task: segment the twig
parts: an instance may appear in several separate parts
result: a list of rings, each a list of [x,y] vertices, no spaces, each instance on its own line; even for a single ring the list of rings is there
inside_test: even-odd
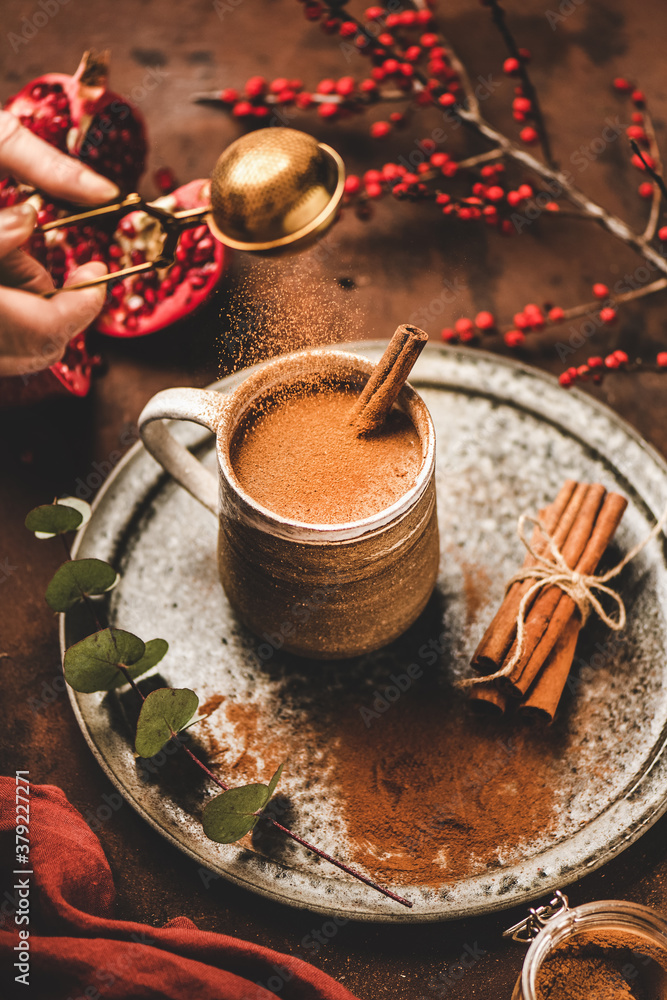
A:
[[[667,187],[665,184],[664,180],[648,162],[635,139],[630,139],[630,145],[634,152],[639,158],[644,166],[646,171],[651,177],[658,187],[663,197],[667,197]]]
[[[550,142],[544,121],[537,93],[533,85],[525,65],[525,61],[520,54],[519,48],[505,20],[505,13],[498,0],[487,0],[492,13],[492,18],[502,37],[511,56],[516,59],[519,67],[518,73],[521,79],[524,93],[531,103],[532,108],[531,112],[546,162],[552,169],[556,169],[556,165],[553,159]]]
[[[660,214],[662,199],[662,193],[659,187],[654,186],[653,194],[650,213],[643,235],[645,239],[650,240],[654,238],[657,228]],[[650,153],[656,165],[657,172],[662,175],[663,169],[660,151],[651,116],[645,109],[643,113],[644,123],[644,127],[648,140]]]

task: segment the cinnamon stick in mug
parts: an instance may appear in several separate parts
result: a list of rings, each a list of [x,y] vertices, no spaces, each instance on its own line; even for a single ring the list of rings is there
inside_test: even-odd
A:
[[[487,629],[474,654],[471,665],[478,673],[486,674],[495,672],[503,662],[516,632],[517,617],[521,601],[534,582],[530,579],[514,582],[507,591],[500,607]],[[588,487],[573,480],[567,480],[552,505],[539,513],[547,531],[553,535],[555,544],[560,548],[566,540],[586,494]],[[532,538],[533,549],[541,556],[547,550],[547,542],[536,525]],[[535,559],[528,552],[522,566],[527,569],[535,564]]]
[[[412,369],[428,340],[428,334],[414,326],[402,324],[396,330],[387,348],[372,373],[354,406],[350,421],[358,434],[365,434],[381,426],[391,410]]]

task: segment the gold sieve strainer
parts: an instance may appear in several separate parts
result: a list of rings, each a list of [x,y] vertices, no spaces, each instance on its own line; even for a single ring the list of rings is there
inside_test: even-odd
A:
[[[182,230],[206,221],[215,237],[227,246],[244,251],[267,253],[286,248],[300,250],[316,240],[333,223],[343,192],[345,175],[343,161],[335,150],[303,132],[286,128],[267,128],[243,136],[230,145],[219,157],[211,175],[211,206],[171,213],[142,199],[138,194],[130,194],[123,201],[62,218],[38,227],[37,231],[46,232],[113,213],[121,216],[140,209],[161,222],[165,237],[160,255],[155,259],[67,287],[71,290],[102,284],[156,268],[165,268],[173,264],[176,247]],[[56,289],[43,294],[50,297],[64,289]]]

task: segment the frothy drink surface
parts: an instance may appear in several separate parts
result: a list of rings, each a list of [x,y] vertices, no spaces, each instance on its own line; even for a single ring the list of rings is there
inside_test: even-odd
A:
[[[358,394],[354,390],[336,387],[321,387],[316,391],[301,389],[265,401],[248,416],[237,431],[231,445],[232,466],[243,489],[259,503],[278,514],[298,521],[314,523],[340,523],[365,518],[386,508],[397,500],[414,484],[422,459],[420,439],[414,426],[406,415],[394,408],[380,430],[358,437],[348,421]]]

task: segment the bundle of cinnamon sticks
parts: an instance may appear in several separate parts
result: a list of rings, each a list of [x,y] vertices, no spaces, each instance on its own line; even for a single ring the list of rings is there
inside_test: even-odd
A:
[[[525,610],[525,632],[520,656],[507,675],[471,686],[470,696],[475,706],[500,713],[516,704],[519,714],[552,722],[572,664],[582,619],[576,602],[556,584],[547,584],[534,593]],[[539,512],[540,519],[568,566],[580,574],[593,575],[619,524],[627,505],[627,500],[618,494],[610,493],[600,484],[585,484],[567,480],[552,505]],[[508,588],[501,606],[486,631],[472,659],[472,665],[479,675],[491,675],[510,662],[516,651],[517,623],[521,601],[535,583],[535,579],[528,578],[515,582]],[[548,543],[542,531],[536,525],[531,542],[534,553],[550,559]],[[528,552],[523,568],[534,567],[536,560]]]

